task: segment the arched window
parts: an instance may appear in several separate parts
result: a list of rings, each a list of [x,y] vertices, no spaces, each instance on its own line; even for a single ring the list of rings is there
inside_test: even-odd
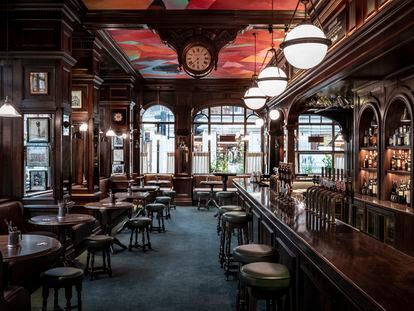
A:
[[[299,116],[297,133],[296,134],[296,173],[310,175],[317,174],[321,174],[322,167],[329,167],[333,169],[344,169],[344,141],[341,132],[340,126],[334,121],[328,118],[316,115],[303,114]]]
[[[175,146],[174,115],[170,109],[161,105],[155,105],[148,108],[142,115],[141,142],[141,173],[174,173],[174,154]]]
[[[249,173],[253,171],[261,171],[263,158],[262,147],[262,128],[255,125],[255,121],[258,117],[253,111],[239,106],[215,106],[198,111],[195,115],[193,121],[194,146],[193,153],[193,173],[208,173],[216,171],[226,171],[238,173]]]

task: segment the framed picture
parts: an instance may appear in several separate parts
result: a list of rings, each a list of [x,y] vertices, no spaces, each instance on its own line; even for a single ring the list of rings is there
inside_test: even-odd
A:
[[[39,167],[49,166],[49,150],[47,146],[27,146],[27,152],[26,165],[32,167]]]
[[[123,174],[124,172],[124,164],[113,164],[112,167],[112,173],[115,174]]]
[[[71,107],[77,109],[82,108],[82,91],[80,90],[72,90],[71,95],[72,98],[71,103]]]
[[[123,137],[121,136],[114,136],[113,139],[113,146],[114,148],[119,147],[123,147]]]
[[[29,78],[30,80],[30,94],[35,95],[43,95],[48,94],[48,73],[46,72],[30,72]]]
[[[49,142],[49,118],[28,118],[27,121],[27,138],[28,142]]]
[[[33,191],[39,191],[46,190],[47,186],[47,172],[45,171],[38,171],[32,170],[34,171],[30,171],[30,190]]]
[[[122,110],[116,109],[118,110],[112,110],[112,114],[111,112],[112,117],[112,121],[113,123],[118,125],[122,125],[126,124],[126,110]]]
[[[123,162],[124,160],[124,150],[122,149],[114,149],[113,154],[114,152],[113,161],[116,162]]]

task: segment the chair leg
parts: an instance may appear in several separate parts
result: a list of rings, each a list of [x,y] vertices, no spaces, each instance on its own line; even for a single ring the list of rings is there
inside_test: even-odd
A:
[[[92,281],[94,277],[94,270],[95,256],[95,252],[92,252],[91,265],[91,271],[90,280]]]
[[[88,274],[89,273],[90,259],[90,252],[91,251],[87,250],[87,259],[85,271],[85,274]]]
[[[76,283],[77,299],[77,306],[79,311],[83,310],[82,309],[82,302],[81,298],[82,286],[82,281],[80,281],[80,283],[79,281],[77,285]]]
[[[110,249],[108,249],[106,250],[107,256],[108,272],[109,277],[112,277],[111,259],[110,254]]]
[[[71,306],[72,290],[72,286],[68,286],[66,287],[65,288],[66,307],[66,310],[69,311],[71,310]]]
[[[42,311],[47,311],[47,302],[49,294],[49,288],[45,286],[43,286],[42,291],[42,296],[43,300],[42,301]]]
[[[145,229],[147,237],[148,249],[152,250],[150,249],[152,249],[150,239],[149,230],[147,226]]]
[[[106,253],[104,249],[102,252],[102,258],[103,268],[106,269]]]

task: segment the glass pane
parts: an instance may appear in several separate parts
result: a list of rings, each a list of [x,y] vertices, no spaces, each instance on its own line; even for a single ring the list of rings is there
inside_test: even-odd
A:
[[[321,118],[322,123],[333,123],[333,119],[332,121],[331,119],[324,117]]]
[[[334,160],[335,169],[345,169],[345,161],[344,154],[335,154],[334,157],[335,162]]]
[[[329,154],[298,154],[298,158],[297,173],[302,174],[306,174],[310,175],[315,174],[321,174],[321,168],[324,167],[332,167],[332,156]]]
[[[160,105],[156,105],[148,108],[144,113],[142,119],[143,122],[174,122],[174,116],[170,109],[164,106]]]
[[[247,123],[255,123],[255,122],[258,118],[258,116],[256,115],[250,115],[247,119]]]
[[[341,128],[337,125],[335,125],[335,151],[344,151],[345,142],[341,133]]]
[[[199,114],[194,117],[194,122],[197,123],[207,123],[208,121],[208,117],[205,115],[203,114]]]
[[[216,114],[221,115],[221,106],[217,106],[219,107],[211,107],[210,110],[210,114]]]
[[[239,115],[244,115],[244,110],[246,109],[242,108],[244,107],[234,106],[234,114]]]
[[[300,115],[299,118],[298,122],[301,123],[307,123],[311,122],[309,120],[309,116],[307,115]]]
[[[310,123],[321,123],[321,118],[322,117],[318,116],[311,115],[310,118]]]
[[[222,114],[225,115],[232,115],[233,113],[233,106],[222,106]]]
[[[299,125],[298,128],[297,142],[298,142],[297,150],[302,151],[306,150],[307,151],[313,150],[314,151],[332,151],[332,126],[328,125]]]
[[[233,123],[233,119],[232,115],[223,115],[222,118],[222,122],[225,123]]]
[[[243,123],[245,122],[245,118],[244,115],[235,115],[234,118],[234,122],[237,123]]]

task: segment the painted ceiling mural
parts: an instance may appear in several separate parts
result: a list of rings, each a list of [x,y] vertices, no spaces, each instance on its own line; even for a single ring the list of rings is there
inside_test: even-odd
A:
[[[109,34],[129,59],[137,71],[145,78],[158,78],[169,79],[190,78],[186,73],[178,71],[178,64],[177,55],[175,51],[162,43],[158,35],[149,29],[141,29],[139,30],[108,30]],[[254,71],[254,41],[253,32],[257,33],[257,70],[262,63],[267,51],[270,47],[271,37],[267,30],[250,30],[238,35],[235,41],[222,49],[219,54],[218,67],[216,71],[213,70],[206,78],[230,78],[234,79],[243,78],[250,78]],[[274,36],[275,48],[279,45],[282,40],[284,35],[284,31],[275,31]]]
[[[156,9],[180,10],[187,9],[194,9],[229,10],[272,10],[272,0],[84,0],[84,2],[89,9],[102,9],[100,10],[111,9],[139,10]],[[274,10],[294,10],[298,0],[274,0]]]

